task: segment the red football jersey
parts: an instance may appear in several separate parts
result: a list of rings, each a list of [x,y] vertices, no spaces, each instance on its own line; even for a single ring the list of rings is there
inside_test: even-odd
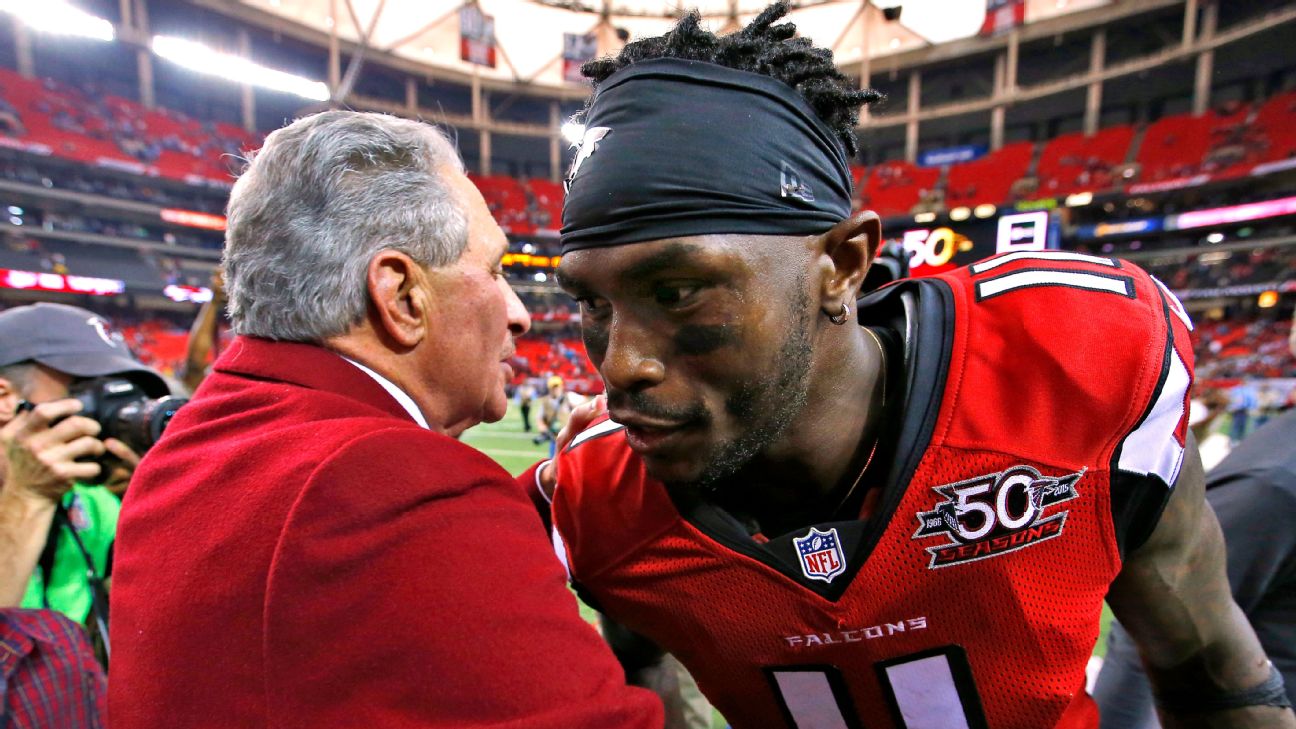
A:
[[[754,539],[720,508],[650,479],[616,423],[604,420],[582,433],[560,457],[552,510],[555,545],[577,585],[612,618],[656,641],[686,664],[707,697],[735,727],[847,727],[927,729],[1097,727],[1097,709],[1084,691],[1085,669],[1097,637],[1102,601],[1127,549],[1141,544],[1159,517],[1183,460],[1192,365],[1188,317],[1165,286],[1128,262],[1073,253],[1016,251],[937,277],[899,282],[860,300],[860,322],[889,340],[890,379],[905,397],[891,443],[877,455],[889,470],[871,516],[814,525],[767,541]]]

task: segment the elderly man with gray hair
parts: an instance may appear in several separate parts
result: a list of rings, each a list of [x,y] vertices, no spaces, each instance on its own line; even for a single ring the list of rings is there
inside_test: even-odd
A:
[[[224,262],[232,323],[239,336],[141,465],[125,503],[117,541],[109,713],[115,729],[206,727],[649,727],[663,722],[656,697],[625,686],[621,670],[594,630],[581,621],[533,506],[515,482],[485,455],[455,440],[468,426],[503,417],[513,338],[527,331],[530,319],[499,269],[508,242],[444,136],[431,126],[382,115],[332,111],[305,118],[270,135],[231,194]]]

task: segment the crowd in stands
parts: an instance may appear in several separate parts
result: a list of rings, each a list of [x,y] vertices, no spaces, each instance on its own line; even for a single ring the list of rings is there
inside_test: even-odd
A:
[[[976,160],[952,165],[946,170],[894,160],[853,170],[861,203],[885,216],[909,214],[920,209],[1006,203],[1022,197],[1060,196],[1080,191],[1103,192],[1138,183],[1154,183],[1206,174],[1218,179],[1247,174],[1258,164],[1296,157],[1296,129],[1288,122],[1296,112],[1296,90],[1255,105],[1232,102],[1199,117],[1184,115],[1167,116],[1140,129],[1127,125],[1105,128],[1091,138],[1079,133],[1061,135],[1043,144],[1018,141]],[[171,110],[148,108],[96,88],[75,86],[48,79],[30,80],[0,67],[0,146],[8,139],[45,145],[48,154],[102,166],[130,169],[177,180],[228,185],[240,163],[242,151],[258,146],[259,137],[224,123],[203,123]],[[555,231],[561,223],[562,185],[545,179],[519,179],[498,175],[472,176],[504,230],[520,236]],[[129,190],[120,181],[108,185],[74,177],[57,185],[146,200],[170,195],[155,189]],[[50,186],[52,177],[32,169],[8,169],[14,164],[0,159],[0,175]],[[184,201],[196,209],[217,212],[210,200]]]
[[[1185,261],[1159,266],[1146,266],[1173,290],[1210,289],[1252,284],[1281,283],[1291,280],[1296,282],[1296,247],[1281,247],[1257,248],[1249,251],[1211,252],[1188,256]]]
[[[1129,188],[1140,183],[1161,183],[1204,175],[1215,181],[1248,175],[1257,165],[1296,158],[1296,128],[1289,122],[1296,114],[1296,91],[1288,91],[1257,105],[1230,102],[1197,118],[1189,114],[1167,116],[1139,130],[1127,124],[1103,129],[1090,138],[1081,133],[1063,134],[1041,145],[1029,142],[1012,143],[977,160],[951,165],[943,180],[940,168],[924,168],[904,162],[889,161],[855,172],[862,204],[884,215],[905,215],[940,204],[948,208],[986,203],[1000,205],[1020,199],[1059,197],[1082,191],[1099,193]],[[1029,172],[1032,158],[1038,160],[1033,176]]]
[[[883,163],[869,170],[855,169],[860,202],[866,208],[874,210],[882,216],[907,213],[920,204],[930,205],[940,201],[937,186],[941,171],[937,168],[921,167],[900,160]]]
[[[90,85],[71,85],[51,79],[28,79],[11,70],[0,68],[0,114],[7,120],[0,131],[18,142],[45,147],[50,154],[96,165],[142,169],[158,175],[184,181],[203,180],[228,184],[244,150],[257,147],[259,137],[226,123],[199,122],[176,110],[149,109],[134,101],[105,93],[103,89]]]
[[[150,203],[163,207],[171,207],[216,214],[222,214],[228,190],[221,188],[197,188],[191,185],[169,185],[165,188],[151,182],[149,178],[126,174],[114,174],[110,171],[50,162],[39,165],[30,159],[19,159],[16,154],[0,149],[0,178],[51,189],[61,189],[119,199]]]
[[[1109,188],[1117,182],[1116,168],[1122,164],[1135,135],[1135,129],[1127,124],[1099,130],[1093,137],[1087,137],[1081,132],[1060,135],[1048,143],[1041,152],[1036,175],[1038,181],[1037,196],[1063,196],[1086,190],[1101,190]]]
[[[167,285],[178,284],[203,287],[210,276],[211,262],[204,263],[147,249],[143,250],[43,238],[12,231],[0,231],[0,268],[28,271],[117,279],[125,282],[128,287],[140,287],[157,294]]]
[[[47,230],[87,233],[115,237],[136,238],[149,241],[156,241],[168,244],[220,250],[223,244],[220,234],[208,235],[126,221],[107,219],[93,216],[59,213],[42,213],[34,222]]]
[[[1296,362],[1287,343],[1292,324],[1289,317],[1277,320],[1272,317],[1253,317],[1249,318],[1198,322],[1193,334],[1197,361],[1196,378],[1204,386],[1225,387],[1255,378],[1296,378]]]
[[[1296,135],[1289,121],[1296,112],[1296,91],[1277,95],[1256,107],[1238,102],[1228,103],[1201,116],[1181,115],[1166,117],[1147,127],[1137,158],[1141,168],[1139,181],[1150,182],[1193,177],[1202,173],[1219,179],[1246,175],[1256,164],[1290,158],[1296,154]]]
[[[563,195],[561,184],[541,179],[516,179],[511,177],[469,174],[470,178],[482,193],[488,207],[502,227],[508,232],[519,235],[532,235],[542,231],[553,233],[560,226]]]

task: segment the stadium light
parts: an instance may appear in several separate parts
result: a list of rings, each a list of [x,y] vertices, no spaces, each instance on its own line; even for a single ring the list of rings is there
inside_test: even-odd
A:
[[[937,216],[934,212],[923,212],[915,214],[914,219],[915,223],[923,224],[933,222],[935,221]]]
[[[114,41],[115,29],[109,21],[85,12],[61,0],[44,0],[37,2],[30,0],[0,0],[0,11],[7,12],[28,27],[41,32],[85,38],[106,42]]]
[[[582,141],[585,130],[585,125],[572,121],[568,121],[561,126],[561,133],[564,139],[574,146],[579,145]]]
[[[232,81],[293,94],[313,101],[327,101],[331,96],[325,83],[262,66],[242,57],[217,51],[199,43],[179,38],[159,35],[152,38],[152,47],[155,54],[179,65],[201,73],[217,76]]]
[[[1273,290],[1268,290],[1261,293],[1257,300],[1257,306],[1260,308],[1273,308],[1278,304],[1279,298],[1278,292]]]
[[[1093,196],[1092,192],[1087,191],[1068,195],[1065,200],[1065,205],[1069,207],[1074,207],[1085,206],[1091,204],[1093,200]]]
[[[1225,236],[1221,233],[1216,232],[1209,234],[1206,238],[1207,242],[1211,244],[1217,244],[1223,242]]]
[[[974,213],[977,218],[988,218],[994,216],[997,211],[996,205],[986,203],[978,205],[974,208]]]
[[[113,29],[113,24],[68,4],[61,0],[45,0],[35,4],[30,0],[0,0],[0,12],[8,13],[31,29],[58,35],[72,35],[78,38],[87,38],[107,43],[117,37],[117,33]]]
[[[949,216],[952,221],[960,222],[968,219],[972,213],[971,209],[965,206],[952,208],[949,212]]]

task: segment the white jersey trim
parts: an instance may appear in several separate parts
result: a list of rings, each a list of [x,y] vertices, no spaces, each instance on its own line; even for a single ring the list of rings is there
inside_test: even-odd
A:
[[[546,492],[541,483],[541,474],[545,467],[553,463],[553,458],[542,462],[535,468],[535,487],[542,497],[547,503],[552,504],[552,496]]]
[[[1046,260],[1083,262],[1115,268],[1120,268],[1114,259],[1077,253],[1057,251],[1017,251],[973,264],[971,268],[973,273],[981,273],[1018,260]]]
[[[1172,349],[1169,370],[1150,412],[1139,426],[1123,440],[1117,466],[1119,470],[1142,475],[1155,475],[1172,488],[1182,466],[1184,448],[1175,437],[1175,432],[1184,416],[1185,397],[1190,381],[1187,368],[1176,350]]]
[[[1029,269],[1003,275],[977,283],[977,300],[987,299],[1016,289],[1043,286],[1062,286],[1099,291],[1122,295],[1133,298],[1132,279],[1124,277],[1113,277],[1077,271],[1066,271]]]
[[[567,549],[564,541],[556,525],[551,528],[551,539],[553,548],[557,557],[564,569],[568,582],[572,582],[572,575],[568,559]]]
[[[1159,288],[1165,297],[1169,309],[1179,318],[1189,331],[1193,331],[1194,327],[1190,318],[1178,297],[1170,291],[1166,285],[1154,276],[1148,275]]]
[[[592,438],[609,433],[624,427],[624,426],[611,420],[608,420],[585,430],[578,434],[569,444],[568,449],[572,448]]]

